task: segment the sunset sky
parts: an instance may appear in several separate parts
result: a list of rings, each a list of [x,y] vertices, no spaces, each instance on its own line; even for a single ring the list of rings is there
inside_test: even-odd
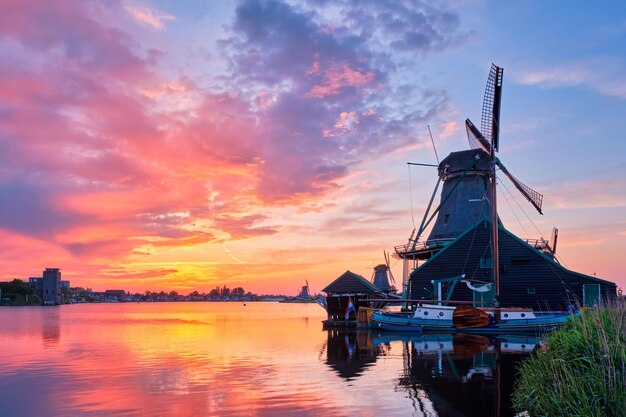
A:
[[[314,293],[348,269],[370,278],[373,265],[383,262],[383,252],[405,242],[424,211],[436,182],[435,168],[408,168],[406,162],[437,163],[426,127],[431,127],[439,157],[468,148],[463,122],[467,116],[479,125],[484,87],[492,61],[504,69],[500,158],[515,176],[544,195],[544,216],[538,215],[507,181],[499,199],[503,224],[520,237],[549,238],[553,225],[560,229],[557,255],[569,269],[626,284],[626,2],[605,0],[587,6],[571,1],[444,2],[380,0],[100,1],[0,0],[0,280],[38,276],[45,267],[59,267],[72,285],[104,289],[206,291],[218,285],[241,286],[253,292],[294,294],[307,278]],[[402,265],[392,259],[393,271],[399,281]]]

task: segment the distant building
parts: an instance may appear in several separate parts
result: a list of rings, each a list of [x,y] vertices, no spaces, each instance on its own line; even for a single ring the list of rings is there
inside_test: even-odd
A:
[[[104,301],[115,302],[127,301],[126,298],[126,292],[123,290],[107,290],[103,293],[104,299]]]
[[[46,268],[43,272],[43,299],[44,305],[55,305],[60,304],[61,300],[61,272],[59,268]]]
[[[28,284],[34,291],[43,300],[43,278],[41,277],[30,277],[28,283]]]
[[[28,284],[41,298],[44,305],[56,305],[61,303],[61,287],[66,285],[69,289],[69,281],[61,281],[61,272],[59,268],[46,268],[43,272],[43,277],[30,277]]]

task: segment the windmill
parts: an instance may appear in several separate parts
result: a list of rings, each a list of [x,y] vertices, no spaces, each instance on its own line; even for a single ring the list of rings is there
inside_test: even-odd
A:
[[[371,281],[377,288],[386,293],[395,292],[395,280],[391,271],[390,264],[390,257],[387,252],[383,251],[384,256],[385,260],[385,264],[380,264],[374,267],[374,270]]]
[[[438,303],[451,300],[483,306],[535,308],[540,303],[565,310],[572,300],[579,300],[582,305],[597,305],[599,287],[608,298],[615,292],[615,284],[592,277],[586,277],[565,268],[556,259],[557,230],[552,231],[551,242],[541,239],[521,239],[505,228],[498,219],[496,186],[498,171],[508,178],[522,195],[542,215],[543,196],[517,179],[498,157],[500,133],[500,113],[503,78],[503,69],[492,64],[484,95],[480,129],[467,119],[465,124],[471,149],[451,153],[437,164],[438,179],[421,223],[412,232],[407,243],[395,247],[395,255],[403,261],[403,299],[407,300],[404,307],[410,309],[414,301],[430,302],[436,293]],[[441,289],[444,285],[449,285],[444,298]],[[466,286],[452,285],[458,282],[465,282]],[[493,283],[493,291],[484,284]],[[535,256],[538,251],[548,256]],[[439,196],[438,204],[433,201]],[[426,166],[431,164],[411,164]]]
[[[535,208],[539,213],[543,214],[541,209],[543,196],[514,177],[496,156],[499,149],[500,110],[503,75],[503,68],[492,64],[485,91],[481,119],[481,133],[468,118],[465,122],[468,140],[473,148],[479,148],[490,157],[491,165],[489,174],[491,186],[491,218],[493,222],[492,243],[494,281],[496,289],[496,302],[499,295],[499,276],[500,270],[499,259],[497,201],[496,194],[496,166],[504,173],[521,193]]]
[[[543,196],[517,179],[496,156],[499,149],[500,115],[503,74],[502,68],[492,64],[483,99],[480,131],[468,118],[465,123],[470,149],[451,153],[438,164],[438,180],[419,228],[413,231],[407,244],[395,247],[396,255],[403,260],[403,291],[405,291],[410,271],[416,268],[419,260],[427,260],[452,242],[481,219],[487,217],[493,219],[496,224],[501,223],[497,215],[496,184],[496,167],[507,176],[524,197],[542,214],[542,204]],[[431,207],[442,182],[439,205],[431,212]],[[434,223],[427,238],[423,241],[422,235],[430,223]],[[494,260],[497,254],[497,237],[494,231],[493,240],[495,249]]]
[[[465,123],[469,143],[472,149],[451,153],[438,164],[438,182],[419,229],[411,234],[408,245],[404,247],[404,254],[396,248],[397,254],[402,258],[408,252],[417,253],[417,259],[427,259],[444,246],[446,242],[456,238],[480,219],[486,216],[497,219],[495,192],[495,170],[496,166],[504,173],[527,200],[541,213],[543,196],[514,177],[499,159],[495,155],[499,148],[500,109],[503,69],[492,64],[485,92],[483,104],[480,131],[468,118]],[[435,222],[426,241],[418,247],[418,241],[426,228],[436,216]],[[439,206],[430,214],[430,208],[441,182],[443,182]],[[421,257],[419,251],[425,252],[426,256]]]
[[[298,296],[301,297],[305,298],[309,298],[311,296],[310,294],[308,280],[305,280],[306,285],[304,286],[302,286],[301,290]]]
[[[503,69],[492,64],[484,96],[481,120],[481,130],[479,131],[472,123],[470,119],[466,119],[465,124],[469,143],[472,148],[479,148],[491,156],[492,159],[500,170],[504,173],[521,193],[535,208],[542,215],[542,205],[543,195],[524,184],[512,175],[502,163],[494,154],[499,151],[500,108],[503,76]]]

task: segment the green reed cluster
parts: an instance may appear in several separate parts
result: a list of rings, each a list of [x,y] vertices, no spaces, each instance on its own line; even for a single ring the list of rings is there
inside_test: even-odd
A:
[[[526,411],[531,417],[550,416],[588,416],[593,417],[626,416],[626,303],[620,302],[612,305],[586,311],[580,316],[572,319],[560,329],[546,336],[547,345],[537,350],[526,360],[521,363],[513,398],[514,408],[519,412]]]

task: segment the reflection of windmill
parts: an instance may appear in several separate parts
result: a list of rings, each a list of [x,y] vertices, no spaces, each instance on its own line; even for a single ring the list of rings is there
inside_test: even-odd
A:
[[[499,148],[500,107],[503,75],[503,68],[492,65],[485,92],[481,122],[482,133],[468,118],[465,123],[469,142],[472,149],[452,153],[438,164],[438,181],[418,231],[413,231],[407,244],[395,248],[398,256],[405,260],[403,283],[405,287],[410,269],[416,268],[418,260],[427,260],[484,217],[497,218],[495,191],[495,165],[505,174],[528,201],[541,213],[542,195],[524,184],[514,177],[495,155]],[[442,180],[443,184],[439,206],[431,213],[432,204]],[[435,220],[429,235],[425,241],[419,241],[426,228],[433,222]],[[536,245],[542,249],[547,248],[547,242],[540,240]],[[413,261],[412,268],[408,263],[409,259]]]
[[[380,264],[374,267],[374,271],[371,280],[375,287],[386,293],[396,293],[395,280],[392,273],[390,265],[390,257],[388,253],[384,251],[385,264]]]

